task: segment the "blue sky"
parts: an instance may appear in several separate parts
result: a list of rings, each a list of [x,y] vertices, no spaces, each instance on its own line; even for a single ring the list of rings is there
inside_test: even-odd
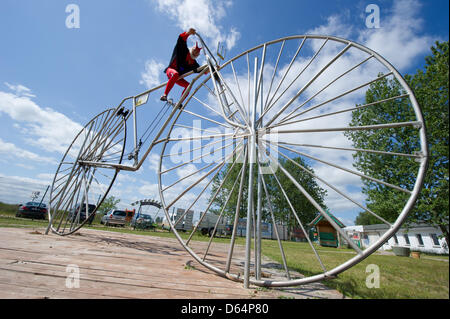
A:
[[[424,66],[424,58],[429,52],[429,48],[436,40],[448,41],[449,18],[449,2],[445,0],[421,1],[417,0],[387,1],[311,1],[289,0],[276,1],[182,0],[99,0],[95,1],[81,0],[64,1],[48,0],[1,0],[0,5],[0,30],[2,44],[0,52],[0,173],[0,201],[16,203],[28,200],[33,190],[45,191],[45,187],[50,183],[58,162],[75,132],[91,118],[106,108],[116,106],[124,97],[137,94],[166,79],[161,70],[167,64],[178,34],[193,25],[214,49],[219,38],[227,44],[227,56],[231,57],[263,42],[290,35],[316,33],[340,36],[363,44],[380,53],[402,73],[411,73]],[[128,181],[128,190],[122,194],[122,204],[126,206],[133,201],[147,197],[148,191],[155,189],[155,172],[148,163],[141,172],[120,181]],[[365,10],[368,4],[376,4],[380,9],[380,29],[368,29],[365,24],[367,14]],[[80,28],[68,29],[66,6],[75,3],[80,8]],[[351,222],[352,217],[345,217],[346,221]]]

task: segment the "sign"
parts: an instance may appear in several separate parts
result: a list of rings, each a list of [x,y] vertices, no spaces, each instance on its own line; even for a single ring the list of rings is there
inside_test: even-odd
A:
[[[135,97],[135,106],[139,106],[147,103],[149,95],[148,93],[146,94],[145,94]]]

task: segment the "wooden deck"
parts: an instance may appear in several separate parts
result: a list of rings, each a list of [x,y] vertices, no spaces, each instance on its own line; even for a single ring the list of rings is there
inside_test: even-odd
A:
[[[282,297],[297,298],[342,298],[341,294],[318,283],[294,288],[278,289],[244,289],[243,284],[222,278],[195,262],[175,239],[84,229],[74,235],[62,237],[53,234],[43,236],[45,229],[0,228],[0,298],[5,299],[13,298],[102,299],[110,298],[155,299],[221,299],[278,298]],[[70,265],[76,266],[79,271],[79,287],[71,287],[70,274]]]

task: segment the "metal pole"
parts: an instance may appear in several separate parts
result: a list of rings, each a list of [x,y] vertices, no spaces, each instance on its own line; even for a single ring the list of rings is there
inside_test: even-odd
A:
[[[138,164],[137,140],[137,124],[136,107],[135,98],[132,99],[133,103],[133,115],[134,133],[134,165],[137,166]]]
[[[251,242],[252,213],[254,208],[253,201],[253,182],[254,178],[253,173],[253,165],[255,158],[255,139],[254,135],[251,135],[249,143],[249,175],[248,194],[247,217],[246,240],[245,264],[244,273],[244,288],[249,288],[250,264]]]
[[[252,217],[254,212],[254,208],[253,197],[254,189],[253,184],[254,180],[253,171],[254,173],[253,167],[255,162],[256,144],[256,127],[255,127],[257,92],[257,68],[258,60],[255,56],[254,91],[255,97],[253,105],[253,110],[251,119],[250,123],[251,127],[250,127],[252,134],[249,140],[249,173],[248,194],[247,217],[246,240],[245,266],[244,271],[244,288],[249,289],[250,265],[251,243],[251,239]]]
[[[41,205],[46,194],[50,186],[51,185],[48,185],[46,190],[39,204],[39,207],[41,207]]]
[[[258,177],[257,184],[258,182],[257,191],[257,213],[256,226],[255,224],[256,230],[256,243],[255,248],[256,252],[255,269],[256,267],[255,275],[257,280],[261,280],[261,220],[262,198],[262,183],[261,176],[259,170],[258,171]]]
[[[257,209],[256,232],[256,240],[255,249],[256,253],[255,266],[255,274],[256,280],[261,280],[261,237],[262,199],[262,195],[263,195],[261,170],[257,169],[258,176],[257,203]],[[259,116],[261,116],[263,112],[264,105],[263,82],[263,76],[265,53],[266,48],[264,45],[263,60],[261,65],[259,77],[260,77],[259,83],[260,103],[260,107]],[[258,146],[256,155],[256,159],[259,167],[259,161],[260,151]],[[258,127],[263,127],[263,123],[261,119],[261,121],[256,122],[256,115],[254,120]],[[260,145],[258,139],[255,144]],[[257,105],[257,97],[254,104]]]

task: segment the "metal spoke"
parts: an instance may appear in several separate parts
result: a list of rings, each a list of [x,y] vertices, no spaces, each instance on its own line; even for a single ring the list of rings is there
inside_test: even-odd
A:
[[[294,101],[313,83],[323,72],[346,52],[353,45],[349,44],[341,51],[331,60],[317,73],[314,76],[314,77],[309,80],[307,84],[302,87],[277,113],[273,118],[269,120],[266,124],[268,126],[276,120]],[[326,43],[327,42],[326,40],[320,49],[319,49],[305,68],[306,69],[314,59]],[[291,84],[295,82],[297,78],[291,83]]]
[[[213,234],[215,234],[219,223],[232,195],[239,179],[237,178],[236,178],[230,191],[223,205],[218,218],[216,222],[214,227]],[[214,236],[211,236],[206,249],[204,253],[203,260],[205,260],[211,245]],[[237,176],[240,176],[242,172],[243,168],[243,166],[242,166]],[[235,160],[235,162],[233,164],[237,162]],[[232,168],[230,168],[231,172]]]
[[[295,54],[291,60],[288,67],[284,73],[272,97],[268,103],[266,103],[265,109],[263,114],[259,117],[262,118],[263,118],[266,113],[269,112],[271,107],[273,107],[274,103],[273,105],[272,101],[284,81],[294,62],[303,46],[306,40],[306,37],[304,37],[302,41]]]
[[[205,107],[212,111],[213,112],[220,116],[222,116],[222,114],[214,109],[214,108],[210,106],[206,103],[197,98],[198,97],[193,96],[193,100],[194,99],[197,101]]]
[[[315,98],[321,93],[337,81],[354,70],[368,61],[372,58],[373,58],[373,55],[370,55],[370,56],[346,71],[331,81],[321,89],[303,103],[292,111],[277,123],[282,123],[290,119],[290,116],[293,114],[313,99]]]
[[[317,260],[323,271],[326,272],[327,270],[322,261],[320,257],[311,240],[307,234],[306,230],[303,225],[303,224],[298,216],[298,215],[287,194],[272,167],[269,164],[269,167],[276,182],[290,208],[292,213],[296,219],[304,234],[311,248],[314,253]]]
[[[233,101],[234,104],[238,110],[242,118],[247,126],[249,125],[247,117],[245,112],[242,107],[239,103],[224,79],[221,74],[221,73],[218,72],[216,73],[220,79],[221,83],[220,84],[224,91],[228,93],[231,97]],[[213,82],[215,86],[217,94],[218,97],[221,93],[221,91],[219,88],[218,84],[213,79]],[[237,126],[241,126],[243,129],[244,127],[240,125]],[[221,99],[219,99],[220,101],[221,103]],[[227,107],[229,106],[228,104]]]
[[[358,172],[353,170],[348,169],[343,167],[329,162],[318,158],[296,150],[278,144],[278,146],[287,150],[295,153],[299,155],[304,156],[322,163],[339,169],[358,176],[375,182],[403,192],[411,195],[411,191],[389,183],[387,183],[383,181]],[[273,143],[266,140],[269,144]]]
[[[400,96],[395,97],[386,99],[381,101],[377,101],[375,102],[362,105],[351,108],[344,109],[339,111],[322,114],[315,116],[307,118],[297,120],[290,122],[277,123],[274,127],[279,127],[283,125],[289,125],[291,124],[303,122],[320,118],[328,117],[348,112],[351,112],[356,110],[360,110],[364,108],[382,103],[388,101],[392,100],[409,96],[409,95],[405,94]],[[300,113],[299,116],[301,115]]]
[[[249,136],[249,134],[244,134],[236,135],[236,133],[224,133],[222,134],[211,135],[205,136],[194,136],[190,137],[174,138],[170,138],[167,140],[168,142],[179,141],[200,140],[198,139],[211,139],[221,137],[233,136],[234,137],[240,138]]]
[[[236,162],[235,160],[232,166],[228,171],[226,175],[223,179],[219,186],[210,200],[202,215],[201,215],[199,220],[196,226],[195,226],[186,242],[186,245],[188,245],[193,235],[197,230],[198,227],[202,222],[207,213],[217,197],[217,196],[222,189],[224,184],[232,170]],[[214,235],[213,233],[212,238]]]
[[[203,154],[199,156],[190,160],[191,161],[184,162],[180,164],[165,170],[161,172],[161,174],[165,174],[176,169],[194,162],[201,159],[206,156],[208,156],[211,154]],[[216,150],[218,151],[227,147],[231,146],[234,142],[232,142]]]
[[[347,242],[359,255],[362,255],[363,253],[359,247],[351,240],[350,240],[346,234],[328,214],[324,210],[314,199],[296,180],[282,165],[279,165],[279,168],[284,174],[297,188],[306,198],[320,213],[333,227]],[[274,160],[272,156],[268,155],[272,160]]]
[[[200,198],[204,192],[218,175],[220,173],[221,169],[220,169],[216,171],[216,172],[207,184],[197,196],[193,202],[191,204],[180,217],[174,224],[174,227],[176,227],[181,220],[183,220],[184,217],[195,204]],[[239,154],[243,153],[242,152],[242,150],[241,150]],[[231,166],[231,168],[230,171],[232,168]],[[234,167],[234,164],[233,165]]]
[[[238,89],[239,95],[240,96],[242,105],[246,105],[245,104],[242,94],[238,79],[237,78],[236,72],[234,66],[233,62],[232,60],[230,64],[232,69],[235,82]],[[246,114],[246,115],[248,119],[248,114]],[[246,109],[244,108],[243,108],[244,110]]]
[[[226,162],[229,159],[235,154],[239,147],[237,147],[233,152],[233,153],[229,155],[227,159],[226,159],[222,162],[218,164],[207,173],[201,178],[198,181],[191,185],[186,189],[178,196],[168,205],[166,206],[169,208],[174,204],[183,196],[190,190],[193,188],[205,178],[217,169],[220,169]],[[241,141],[240,145],[242,143]]]
[[[200,147],[195,148],[179,153],[174,153],[166,154],[162,155],[163,158],[167,157],[178,156],[183,155],[189,153],[193,153],[196,151],[209,147],[218,143],[223,143],[221,142],[227,141],[231,139],[234,139],[234,137],[227,137],[227,138],[211,142]]]
[[[103,200],[113,183],[118,171],[109,169],[104,171],[98,170],[94,167],[84,164],[90,160],[94,163],[103,163],[107,161],[111,163],[120,163],[123,155],[123,147],[126,141],[125,136],[125,126],[123,118],[115,114],[116,109],[110,109],[99,114],[84,127],[73,141],[60,164],[52,185],[49,203],[50,207],[49,222],[46,233],[51,229],[58,235],[67,235],[76,231],[84,225],[95,210],[89,214],[89,194],[92,190],[92,180],[96,182],[94,192],[103,191],[103,197],[99,196],[99,204]],[[86,219],[80,220],[81,205],[76,213],[73,207],[78,204],[86,206]],[[97,177],[106,178],[104,186]],[[83,201],[78,202],[80,195]]]
[[[177,184],[182,181],[208,168],[215,164],[213,163],[211,163],[195,171],[194,172],[187,175],[186,175],[180,179],[179,179],[168,186],[167,186],[162,189],[163,192]]]
[[[277,130],[276,129],[276,133],[281,134],[297,133],[330,132],[360,131],[375,130],[389,128],[397,128],[406,127],[421,128],[423,125],[423,123],[418,121],[412,121],[410,122],[403,122],[384,124],[380,124],[361,126],[340,127],[328,128],[304,129]],[[266,132],[270,132],[268,129]]]
[[[328,37],[322,44],[320,48],[316,51],[307,64],[298,74],[291,82],[285,90],[279,95],[277,99],[268,106],[266,110],[261,117],[262,119],[265,114],[269,112],[270,110],[289,89],[297,80],[312,63],[321,51],[328,41]],[[316,78],[333,62],[331,62],[324,68],[312,79],[286,104],[282,107],[280,111],[278,111],[273,118],[268,121],[267,125],[269,125],[293,103],[301,94],[314,80]]]
[[[334,186],[310,171],[281,152],[279,150],[275,149],[278,153],[295,165],[313,177],[319,180],[326,185],[348,200],[356,205],[365,211],[369,213],[390,227],[392,227],[392,224],[387,221],[366,207],[365,207],[349,196],[345,194],[338,189]]]
[[[270,93],[272,88],[274,79],[277,71],[278,70],[278,66],[284,47],[286,41],[284,39],[283,41],[277,58],[272,76],[269,88],[267,93],[263,110],[264,111],[266,110],[268,105]],[[261,114],[263,114],[262,112]]]
[[[195,116],[201,119],[203,119],[215,124],[222,126],[226,128],[230,128],[233,126],[227,125],[225,124],[214,120],[198,114],[194,112],[184,109],[182,109],[182,112]]]
[[[190,129],[199,131],[212,133],[215,134],[219,133],[221,132],[205,129],[204,129],[192,126],[184,125],[180,124],[176,124],[173,126],[177,127]]]
[[[266,196],[267,206],[269,207],[272,223],[274,226],[274,230],[277,240],[280,251],[282,258],[283,265],[285,269],[286,275],[289,281],[291,279],[290,276],[289,269],[288,269],[285,255],[282,243],[281,242],[276,224],[272,206],[270,200],[270,198],[264,178],[261,169],[260,165],[258,160],[258,165],[259,175],[261,179],[263,188]]]
[[[353,148],[337,147],[318,145],[307,144],[303,144],[284,142],[278,141],[279,144],[298,146],[303,147],[318,148],[334,150],[339,150],[355,152],[363,152],[383,155],[398,156],[413,158],[421,159],[424,156],[420,154],[410,154],[394,152],[382,151],[369,149]]]
[[[329,103],[334,101],[340,98],[356,91],[360,89],[376,82],[380,80],[393,74],[393,72],[390,72],[386,74],[381,76],[380,76],[375,79],[356,87],[336,96],[336,97],[330,99],[324,102],[318,104],[314,106],[307,109],[301,113],[297,114],[296,115],[289,118],[289,120],[309,112]],[[270,128],[275,127],[278,123],[277,122],[276,124],[272,126],[266,125]]]
[[[226,96],[222,96],[225,100],[224,102],[220,96],[227,90],[230,88],[223,88],[224,81],[219,72],[215,72],[209,60],[208,61],[209,68],[211,73],[215,73],[219,77],[220,81],[214,78],[216,77],[212,75],[211,79],[215,89],[217,99],[221,107],[222,113],[224,120],[233,126],[238,126],[245,130],[245,125],[240,123],[233,122],[229,120],[225,113],[225,108],[227,108],[230,113],[228,101],[226,100]],[[236,107],[246,123],[247,120],[243,114],[242,110],[240,106],[230,91],[229,93],[231,94]]]

